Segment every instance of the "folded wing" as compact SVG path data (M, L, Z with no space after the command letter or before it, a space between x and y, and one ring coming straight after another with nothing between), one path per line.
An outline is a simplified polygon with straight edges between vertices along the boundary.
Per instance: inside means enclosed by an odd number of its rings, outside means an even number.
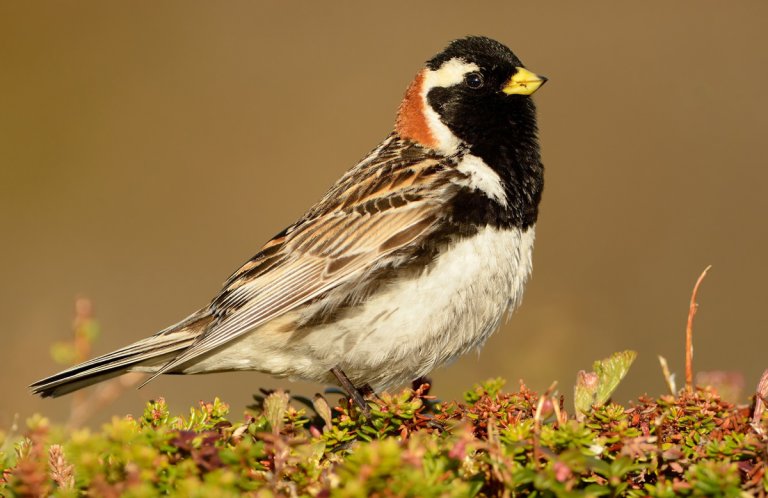
M306 216L267 243L259 254L242 266L227 282L223 290L211 304L211 312L215 319L195 342L159 369L155 375L173 371L184 364L232 341L290 310L307 303L346 283L363 281L378 269L408 262L409 252L418 250L419 242L437 230L445 215L445 205L459 187L455 177L462 175L449 163L429 154L419 146L392 137L342 178Z

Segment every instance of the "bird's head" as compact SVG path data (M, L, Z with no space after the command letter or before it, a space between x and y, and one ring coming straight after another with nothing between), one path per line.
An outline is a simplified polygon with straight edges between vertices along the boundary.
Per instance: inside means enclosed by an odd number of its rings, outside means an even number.
M455 153L461 143L480 145L487 142L502 143L517 131L536 135L535 108L530 97L547 79L528 70L511 50L497 41L485 37L472 36L452 41L444 50L428 61L409 86L399 109L395 130L403 137L445 154Z

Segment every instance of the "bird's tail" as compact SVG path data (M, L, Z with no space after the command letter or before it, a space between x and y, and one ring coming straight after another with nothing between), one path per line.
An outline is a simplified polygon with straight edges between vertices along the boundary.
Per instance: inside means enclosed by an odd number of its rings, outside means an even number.
M34 383L30 387L33 393L46 397L58 397L131 371L141 371L152 372L178 355L180 351L192 345L213 319L207 310L202 310L181 322L144 339L112 352L77 365Z

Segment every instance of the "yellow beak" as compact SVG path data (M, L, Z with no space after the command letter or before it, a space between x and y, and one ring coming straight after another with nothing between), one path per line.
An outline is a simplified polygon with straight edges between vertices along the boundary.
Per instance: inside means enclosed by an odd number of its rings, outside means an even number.
M516 67L517 71L510 79L502 90L506 94L510 95L514 94L521 95L531 95L548 80L546 77L540 76L522 67Z

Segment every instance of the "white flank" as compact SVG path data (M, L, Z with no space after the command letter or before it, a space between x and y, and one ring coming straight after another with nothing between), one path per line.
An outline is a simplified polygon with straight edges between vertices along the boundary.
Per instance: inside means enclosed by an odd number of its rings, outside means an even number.
M481 346L501 322L505 312L514 309L521 301L525 283L531 271L534 228L526 230L485 227L475 236L460 241L443 253L419 275L392 282L388 287L372 297L359 311L335 323L317 327L306 336L305 352L318 356L314 368L336 361L355 382L368 383L377 389L398 385L429 373L435 368Z
M467 184L469 187L480 191L488 197L495 200L504 206L507 206L508 200L503 184L499 175L480 158L470 154L466 154L458 165L457 169L470 176Z
M441 120L439 114L427 103L427 95L432 88L439 87L449 87L461 83L467 73L480 70L475 63L469 63L458 58L452 58L444 63L436 70L429 70L425 71L421 94L424 104L425 117L433 136L438 143L436 149L444 154L449 155L455 154L458 150L460 141Z
M185 369L186 373L228 370L256 370L275 375L321 382L333 382L328 369L339 365L356 385L370 384L376 390L386 389L428 374L437 367L481 346L499 325L505 313L517 307L521 301L525 283L531 272L534 229L498 229L485 226L474 236L461 240L443 252L419 274L402 277L387 284L363 303L335 321L310 326L291 332L291 323L301 319L300 312L292 312L276 319ZM312 306L304 312L312 313Z

